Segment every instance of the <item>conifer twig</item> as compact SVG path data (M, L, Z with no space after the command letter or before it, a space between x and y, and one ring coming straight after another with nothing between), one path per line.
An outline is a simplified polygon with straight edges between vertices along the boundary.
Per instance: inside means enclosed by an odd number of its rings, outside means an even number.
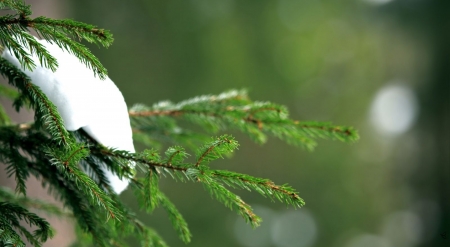
M167 159L161 159L156 151L147 151L140 154L133 154L120 151L109 150L98 146L90 150L94 154L100 154L107 155L114 158L123 159L148 166L148 171L145 176L144 185L144 199L147 210L152 211L159 203L162 194L158 188L158 178L161 174L156 172L158 168L166 172L171 171L184 174L190 181L197 181L202 183L207 191L208 191L218 200L222 202L228 207L239 212L244 218L254 226L259 225L259 218L252 212L251 208L236 195L225 188L222 183L233 188L237 187L249 190L255 190L262 195L278 200L289 205L300 207L304 205L304 201L298 195L294 189L286 185L279 186L267 179L256 178L251 176L227 171L217 170L211 170L205 163L220 158L222 154L230 152L237 148L237 144L232 137L226 135L218 138L210 142L199 148L197 156L197 162L193 164L187 164L182 162L187 155L182 148L169 148L166 154Z
M50 42L55 43L61 48L74 55L97 75L102 79L106 78L107 71L96 57L83 45L73 40L74 39L82 40L83 39L89 42L108 47L112 44L113 40L112 35L109 31L95 27L95 26L71 20L56 20L45 17L38 17L33 19L28 17L31 12L27 13L25 5L16 4L14 9L20 12L20 15L6 15L0 17L0 41L13 52L20 62L23 67L29 70L33 70L36 65L33 61L30 55L35 54L37 55L42 66L55 71L58 65L54 57L49 54L42 44L36 41L35 38L28 33L28 28L34 29L38 35ZM0 8L16 1L7 1L0 4ZM29 52L24 49L24 47L28 48Z
M249 189L249 186L256 188L255 190L265 196L275 197L283 202L289 202L289 204L300 207L304 205L304 201L299 196L292 188L285 185L281 186L275 184L271 181L267 179L256 178L251 176L227 171L217 170L209 170L208 173L213 177L227 182L227 185L237 185L242 188ZM147 165L150 169L161 168L178 172L187 173L190 171L199 169L196 164L186 165L177 165L165 163L160 163L141 158L135 157L134 155L117 152L111 150L94 148L90 150L93 153L101 153L101 154L116 158L124 159L138 163ZM283 198L290 198L287 200L281 200L280 194L283 194ZM260 189L264 187L264 190Z
M81 187L81 189L91 195L89 198L94 206L96 202L103 207L108 213L108 218L116 219L120 220L123 216L119 210L115 205L114 201L102 190L98 186L97 184L82 171L77 167L78 162L82 159L88 155L88 149L83 144L79 144L72 147L68 147L65 152L59 152L55 150L49 148L46 153L50 157L50 161L52 165L56 166L59 170L67 170L69 173L65 176L69 179L72 180Z
M159 126L164 127L168 136L173 138L183 131L176 123L175 119L180 120L185 120L199 125L215 133L222 130L231 129L237 129L247 134L254 140L259 143L263 143L267 141L267 134L271 134L292 144L304 146L311 151L317 144L314 139L319 138L334 139L347 142L358 140L358 134L352 127L334 126L329 123L309 122L301 122L290 119L286 107L268 102L254 102L250 100L244 90L232 90L215 96L209 96L209 95L197 97L175 104L166 101L156 104L151 107L140 105L133 106L129 112L130 117L137 137L147 134L151 137ZM152 132L144 126L153 125ZM174 130L167 132L167 129Z
M18 88L22 94L28 96L27 98L35 108L36 112L35 118L37 122L43 122L45 123L50 134L63 145L68 145L72 142L71 137L65 128L63 121L58 112L56 107L38 87L30 82L30 78L21 71L19 70L9 62L3 58L0 58L0 74L7 77L10 84ZM21 106L24 100L20 97L15 102L16 106Z
M11 226L19 230L20 233L26 237L28 241L32 243L35 246L40 247L42 243L53 236L53 232L50 227L49 223L40 217L35 214L30 212L24 208L16 204L5 202L0 202L0 216L2 220L0 223L1 229L5 229L5 227ZM23 220L28 223L37 227L38 229L32 234L26 229L20 225L19 220ZM24 245L22 241L15 243L19 246Z

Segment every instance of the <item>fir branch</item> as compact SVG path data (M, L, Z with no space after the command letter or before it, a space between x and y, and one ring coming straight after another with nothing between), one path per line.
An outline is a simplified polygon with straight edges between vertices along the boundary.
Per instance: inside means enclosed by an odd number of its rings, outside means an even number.
M140 142L149 147L160 148L162 143L167 143L171 145L182 145L191 149L195 150L199 144L203 143L209 139L209 136L193 131L180 128L172 117L140 117L138 118L130 118L133 128L133 139L138 142Z
M181 214L176 208L174 204L168 199L166 195L159 190L159 175L154 169L150 169L146 173L143 180L144 187L143 192L140 190L135 191L135 194L138 195L138 199L143 198L144 203L142 204L145 208L147 212L152 212L159 204L163 207L168 214L172 224L174 228L177 232L181 240L186 243L190 242L191 234L188 228L187 223ZM181 154L173 149L169 150L166 154L170 159L165 162L167 162Z
M87 167L88 171L91 169L95 177L99 179L99 184L105 187L108 191L112 191L108 181L104 175L104 173L100 167L106 166L107 169L111 171L120 178L126 178L131 182L139 187L139 183L134 177L136 173L134 166L134 162L120 157L121 156L117 154L122 154L124 156L129 156L130 154L128 151L117 150L113 148L107 148L103 146L90 136L83 130L79 128L79 130L72 132L76 139L80 142L88 143L90 150L90 154L83 162L87 162L90 167ZM104 155L101 151L111 152L119 156L109 155Z
M303 131L307 132L310 136L319 138L328 139L332 139L341 141L346 142L356 142L359 138L358 132L352 127L344 126L335 126L330 123L318 122L305 122L295 121L294 124L298 125Z
M203 160L208 161L216 159L222 155L235 149L238 145L231 136L226 135L218 138L200 148L198 154L197 162L194 164L183 164L184 158L188 155L180 147L169 148L166 154L166 158L163 160L155 150L148 150L140 154L134 154L101 148L100 149L92 148L91 152L98 152L116 158L124 159L148 166L148 171L144 178L144 193L140 192L135 193L137 196L144 195L144 204L147 210L152 211L160 202L162 193L158 190L158 182L160 174L156 172L158 168L165 172L183 173L190 181L197 181L202 182L206 190L210 192L215 198L231 209L236 211L254 226L259 225L260 218L253 213L249 205L243 202L241 198L225 188L220 182L222 182L229 186L255 190L259 193L272 199L277 199L282 202L296 207L300 207L304 205L304 201L300 198L295 190L289 186L285 185L280 186L267 179L257 178L242 174L218 170L210 170L207 166L203 165Z
M140 104L134 105L129 111L132 123L137 122L132 126L146 132L146 126L154 126L153 132L161 126L162 127L171 134L183 132L186 131L178 127L172 117L182 117L188 113L196 115L198 109L192 107L195 106L201 106L203 108L209 109L212 116L207 116L207 114L199 115L207 119L192 118L191 120L214 132L220 129L217 125L217 121L213 121L215 116L214 109L218 108L218 106L241 104L248 101L248 100L245 90L231 90L218 95L207 95L195 97L175 104L169 101L164 101L157 103L151 107ZM220 112L215 112L219 115L220 115ZM147 133L152 134L148 130Z
M145 174L142 182L143 186L143 190L136 190L135 194L136 193L142 194L142 196L138 196L138 198L143 198L143 203L141 204L145 209L147 212L151 213L159 204L158 196L157 196L160 192L158 187L160 186L158 184L159 180L159 176L156 172L156 170L150 169L148 169L148 170Z
M15 225L14 224L15 229L19 231L22 236L24 236L27 241L32 245L37 247L41 247L42 246L40 242L36 239L34 238L33 234L32 234L24 227L19 224Z
M262 221L260 217L255 214L250 206L244 202L241 198L225 188L225 187L203 172L197 171L192 169L188 172L190 176L194 176L197 180L203 184L205 189L220 202L222 203L230 209L239 213L244 219L248 223L255 227L259 226Z
M95 75L99 76L100 79L105 79L107 74L107 70L100 62L90 51L88 48L81 44L58 32L54 32L44 28L40 29L36 31L49 42L53 42L61 48L72 54L78 58L82 63L86 65L86 67L93 71Z
M13 52L18 59L23 68L30 70L33 70L36 66L31 56L33 54L37 56L41 65L54 71L55 71L58 65L56 60L46 49L41 43L37 41L35 37L28 33L26 27L18 23L12 22L11 19L14 20L14 17L10 15L0 17L0 41Z
M285 185L277 185L268 179L257 178L244 174L237 173L223 170L212 170L205 172L209 175L223 182L227 185L233 187L237 187L245 189L249 191L254 190L264 196L273 199L271 200L277 199L281 202L288 205L292 205L299 208L305 204L303 199L299 197L296 191L292 187Z
M223 182L227 185L233 187L237 186L249 190L253 189L259 193L272 199L277 199L281 202L298 207L304 206L304 202L292 187L285 185L277 185L268 179L256 178L248 175L232 172L220 170L211 170L197 161L195 164L183 164L184 157L186 156L184 149L179 148L169 148L166 154L166 159L162 160L155 150L148 150L144 153L135 155L127 153L104 149L93 151L98 152L115 157L124 159L148 166L149 171L145 175L144 185L146 202L145 203L147 209L151 211L156 207L158 202L149 200L159 194L157 183L159 174L155 170L160 168L165 172L171 172L182 173L191 181L197 181L197 177L191 175L198 173L201 169L201 173L210 177ZM234 138L225 134L200 148L203 152L198 152L198 160L203 160L206 156L210 160L216 159L225 153L233 151L238 145ZM176 154L181 155L177 162L173 162ZM180 176L175 177L184 180ZM223 145L219 150L215 148L221 147Z
M98 76L102 79L106 79L107 70L91 52L88 48L70 38L71 37L79 40L83 39L89 42L108 47L112 44L113 40L112 35L109 31L103 29L99 29L95 26L71 20L56 20L45 17L39 17L32 19L27 17L7 15L0 17L0 41L7 47L9 47L18 59L23 67L29 70L33 70L36 66L28 53L23 47L28 48L32 54L36 54L38 57L42 66L55 71L57 67L57 62L37 40L27 32L27 28L32 28L36 31L38 35L50 42L56 44L61 48L74 55Z
M93 154L95 154L104 155L113 158L118 159L122 159L135 162L137 163L146 165L153 169L156 168L163 168L167 170L180 171L186 171L188 168L184 166L178 166L161 163L153 162L152 161L147 159L142 156L134 155L130 153L126 152L119 151L102 147L94 147L90 149Z
M29 175L29 172L26 166L28 160L20 153L20 149L15 145L19 140L20 138L15 131L15 128L2 127L0 130L0 162L8 165L7 166L6 170L8 177L15 176L16 186L16 192L26 195L26 181Z
M82 229L90 234L96 246L108 246L108 240L111 239L111 231L106 226L102 217L99 217L96 212L92 209L91 205L83 197L84 195L78 192L70 189L64 192L64 197L66 204L72 208L73 213L76 218L78 223ZM68 194L71 192L72 190L72 194Z
M15 191L24 195L26 195L26 181L29 176L29 172L27 168L26 169L27 160L21 156L17 150L8 150L7 152L1 155L0 160L6 164L8 164L6 170L8 177L15 175L15 179L16 185Z
M49 132L55 140L64 145L68 145L72 142L71 137L65 128L63 121L58 112L56 107L38 87L30 82L30 78L9 62L3 58L0 58L0 73L7 78L9 83L17 88L30 100L32 105L35 110L35 118L38 123L43 122L45 123Z
M108 242L111 238L111 234L110 229L107 228L103 221L103 218L98 216L96 212L92 208L90 204L81 196L85 196L76 191L72 190L68 190L64 192L65 203L72 208L73 213L77 220L78 224L83 230L91 235L94 242L96 246L108 246ZM68 194L69 191L76 192L72 194Z
M149 150L144 150L143 152L134 154L125 151L117 150L101 146L94 143L90 150L93 155L102 155L114 159L114 162L135 162L144 172L149 170L153 172L152 175L161 175L158 173L169 174L173 178L182 181L186 178L189 180L191 178L188 176L180 176L180 174L184 174L191 168L195 168L198 167L194 164L177 164L167 163L169 160L173 162L174 159L170 160L170 156L163 160L162 160L157 151L153 149ZM172 147L174 151L178 147ZM166 152L167 155L173 152ZM180 152L180 155L185 155L185 154ZM143 165L144 167L140 166Z
M53 32L58 31L70 35L74 38L83 39L89 42L101 45L107 48L111 45L114 40L111 33L107 30L103 29L99 29L98 27L85 23L67 19L63 20L56 20L49 18L41 16L34 19L27 19L26 25L33 28L38 31L46 33L49 33L51 26Z
M8 222L6 218L5 220L3 217L0 217L0 246L11 247L25 247L25 244L21 238L11 226L10 222Z
M5 219L9 224L17 229L35 246L39 246L49 238L53 237L53 233L50 226L48 222L43 219L35 214L30 212L24 208L16 204L5 202L0 202L0 218ZM35 226L38 228L31 234L27 230L20 225L19 220L23 220L27 223L33 226Z
M24 46L27 47L26 39L21 40L22 36L16 37L18 35L15 33L13 33L9 30L8 26L0 26L0 40L3 45L11 50L18 59L20 63L24 69L33 70L36 66L36 65L29 52L24 49ZM24 34L26 32L22 31L19 31L16 33ZM18 41L18 37L22 42L22 43Z
M21 0L0 0L0 9L10 8L11 9L17 11L20 15L21 16L27 16L32 14L31 7L31 5L27 5Z
M43 34L48 37L50 37L55 33L62 33L73 37L80 40L84 39L90 43L94 43L106 47L106 48L110 46L114 40L111 33L108 30L102 29L92 25L68 19L61 20L57 20L41 16L33 19L29 18L16 17L11 15L0 17L0 26L7 26L8 29L13 29L13 25L21 25L19 26L35 29L38 33Z
M161 192L159 192L157 196L160 203L167 213L168 213L170 221L177 232L181 240L185 243L189 243L191 239L191 234L188 228L187 222L186 222L184 218L171 201Z
M63 202L65 206L70 208L81 229L91 234L94 242L97 246L108 246L108 240L111 239L111 231L104 223L104 218L99 216L98 211L94 210L96 205L92 205L88 200L90 200L83 191L80 191L77 185L66 180L57 167L29 162L27 166L38 174L38 178L42 177L44 184L50 184L49 189L52 193Z
M27 93L31 99L36 111L36 115L35 117L37 121L41 121L47 124L49 132L53 137L56 140L63 144L68 145L71 138L68 133L64 126L63 121L58 112L55 105L51 102L43 92L35 85L29 82L25 83L25 87L28 91Z
M124 209L126 221L116 222L119 224L115 224L116 230L118 230L119 236L121 238L127 237L127 234L135 234L137 238L141 241L141 246L169 247L168 246L157 232L153 229L149 227L139 220L137 219L136 215L132 212ZM118 197L115 194L114 197ZM117 199L119 198L114 198ZM81 245L84 246L86 245Z
M139 235L141 243L141 246L152 247L169 247L163 240L155 230L151 228L145 227Z
M145 126L153 125L157 130L161 123L167 123L161 125L175 129L184 130L176 125L175 118L185 120L199 125L215 133L221 130L232 129L237 129L247 134L255 141L259 143L265 143L267 140L267 134L271 134L291 144L299 145L311 150L317 145L315 138L324 138L350 142L358 139L358 134L350 127L338 126L334 126L328 123L323 123L301 122L290 119L286 107L268 102L254 102L250 100L244 90L239 91L234 90L215 96L201 96L175 104L166 101L156 104L150 108L143 105L137 105L132 107L129 112L131 120L136 132L142 132L151 135L155 130L149 130ZM173 135L169 130L169 135Z
M217 138L211 142L206 144L197 150L197 161L195 165L197 166L209 163L211 161L221 158L223 154L226 154L234 151L238 146L238 144L231 135L224 135L218 138Z
M154 191L147 193L146 197L156 201L152 202L164 206L161 198L167 198L158 190L157 181L162 174L174 172L177 174L181 174L190 181L200 181L208 191L217 199L228 207L236 211L254 226L258 225L260 220L251 210L250 206L243 202L242 199L225 188L223 184L234 187L256 190L260 193L274 199L276 198L281 201L296 206L300 206L304 203L298 196L294 190L288 186L278 186L267 180L230 172L211 170L206 165L187 164L183 163L188 154L181 147L177 146L168 149L163 158L154 150L148 150L142 153L134 154L118 150L110 149L94 143L92 139L87 140L92 142L90 157L98 157L101 155L109 157L114 164L119 164L133 162L145 165L147 170L152 172L153 182L147 184L145 187ZM237 145L232 137L228 136L222 136L211 141L199 149L204 151L198 153L198 157L197 162L203 156L203 160L214 152L218 152L212 156L211 160L215 159L228 152L232 151ZM106 232L98 233L98 229L94 230L93 228L97 221L95 214L93 215L87 211L79 211L76 206L73 213L79 217L85 214L87 231L92 233L98 245L105 246L112 243L102 242L103 237L97 237L109 235L105 229L101 230ZM175 228L180 233L184 231L185 235L184 241L187 241L186 237L187 229L185 222L173 207L173 204L165 202L166 206ZM80 149L75 149L60 155L60 163L69 163L73 159L72 163L76 164L82 155L77 158L77 154L81 153ZM23 131L29 133L35 131L34 126L30 126ZM62 178L66 176L63 171L58 168L58 172ZM42 172L39 173L52 174L56 172ZM180 178L179 175L173 178ZM11 129L14 127L8 127L7 129ZM92 162L97 163L97 161L92 160ZM77 183L71 179L72 183ZM71 204L77 204L72 201ZM36 169L35 165L31 166ZM87 139L79 139L85 141ZM135 187L138 189L143 187ZM20 128L16 126L14 128Z
M180 164L183 163L184 159L188 157L189 155L182 146L173 146L173 147L169 147L165 153L166 159L162 161L167 164L172 164L172 163L176 164Z
M61 152L56 149L47 148L46 153L50 158L51 164L57 167L65 177L76 183L89 197L88 197L93 205L99 205L106 210L108 218L118 219L119 221L122 217L122 214L115 205L114 201L102 190L98 186L93 180L77 167L78 162L89 154L88 148L82 144L75 144L72 146L67 148Z
M102 170L103 164L96 156L90 155L81 160L80 164L84 171L98 184L100 188L111 193L114 191L111 186L108 179L105 175L103 168Z

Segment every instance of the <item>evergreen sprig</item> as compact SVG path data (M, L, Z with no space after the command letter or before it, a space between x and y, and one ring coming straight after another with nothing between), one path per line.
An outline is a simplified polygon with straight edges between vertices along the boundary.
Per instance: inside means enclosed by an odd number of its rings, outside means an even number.
M26 209L14 203L4 202L0 201L0 241L6 240L0 243L6 245L10 243L11 246L25 246L25 244L17 233L15 229L22 235L34 246L40 246L49 238L53 237L53 233L48 222L35 214L30 212ZM38 227L32 234L26 228L22 226L20 222L23 219L28 225Z
M191 236L192 236L188 227L188 225L184 218L173 203L169 200L167 196L161 192L156 195L159 202L164 209L167 213L172 224L175 230L177 231L178 235L183 242L188 243L191 241ZM154 197L153 195L150 196Z
M20 135L20 126L15 126L5 127L1 126L0 129L0 162L7 165L6 170L9 177L14 175L16 183L16 187L15 191L22 194L26 195L26 181L30 174L30 171L27 166L29 162L28 158L19 150L22 150L19 143L22 143L24 137Z
M197 97L175 104L168 101L161 102L150 107L140 104L133 106L129 112L135 131L138 140L152 143L146 139L139 137L144 135L158 141L176 142L184 135L193 131L183 129L177 124L177 120L184 120L197 124L213 133L230 129L237 129L247 134L258 143L265 143L267 139L267 134L271 134L292 144L302 146L311 151L318 143L314 139L320 138L333 139L348 142L357 141L358 133L352 127L336 126L329 123L296 121L289 118L289 114L286 107L269 102L255 102L250 100L245 90L232 90L218 95L206 95ZM192 133L188 138L193 139Z
M225 170L214 169L209 164L220 158L227 157L238 148L239 144L232 136L225 134L215 138L209 138L209 134L230 130L239 130L258 143L265 143L269 134L292 144L302 146L311 151L316 145L316 140L320 138L350 142L358 139L358 134L353 128L320 122L297 121L290 118L286 107L269 102L252 101L245 90L231 90L218 95L204 95L176 103L165 101L152 106L136 105L129 110L135 140L142 142L149 149L134 153L103 146L82 130L71 132L67 131L56 107L21 69L0 57L0 72L17 91L0 85L0 97L12 98L17 111L24 107L31 107L35 113L35 123L13 124L4 110L0 106L0 162L5 163L8 176L15 178L16 188L14 192L0 186L0 246L25 246L25 240L34 246L40 246L53 235L48 222L36 214L29 212L29 209L75 219L79 233L77 246L128 246L124 239L135 236L141 242L141 246L167 247L168 246L154 229L142 223L114 192L105 174L105 168L120 178L128 180L142 209L150 213L157 207L163 207L181 240L186 243L190 242L191 236L187 222L176 207L159 187L159 180L172 177L176 181L200 183L211 196L243 217L253 227L260 225L261 220L252 210L251 206L230 189L242 189L257 192L273 201L278 201L296 208L302 207L304 203L295 189L286 184L278 185L267 179ZM56 20L45 17L31 18L31 7L20 0L0 0L0 9L10 9L16 13L0 16L0 50L7 48L18 58L22 69L33 69L36 65L32 56L37 57L41 66L56 70L59 62L28 31L33 30L42 38L73 54L99 77L105 78L107 71L90 51L77 41L81 40L107 47L113 42L112 35L107 31L88 24L71 20ZM26 181L31 176L38 178L51 195L63 203L64 209L39 200L29 198L26 194ZM180 126L185 121L201 126L208 134ZM25 228L23 221L36 229L33 233ZM160 148L170 144L164 153L160 155ZM188 153L185 147L195 150L194 155Z
M140 238L141 242L141 246L158 247L168 247L167 243L166 243L154 229L150 228L146 227L148 228L143 228L142 233L142 237Z
M237 141L235 141L233 137L228 135L224 135L204 145L198 149L196 153L197 161L195 164L196 166L203 165L207 165L211 161L224 157L221 155L230 153L237 149L238 145Z
M303 199L299 197L296 191L291 187L286 184L281 186L274 184L271 180L253 177L249 175L223 170L214 170L212 171L208 171L208 175L222 182L228 186L235 188L245 189L249 191L255 190L262 195L269 198L273 200L276 199L283 203L287 205L292 205L296 207L302 207L304 203Z
M32 125L25 128L18 126L6 126L0 127L0 162L7 163L8 159L17 161L14 164L24 170L40 179L45 187L58 199L70 210L82 229L93 234L96 245L101 246L109 246L107 243L111 235L111 230L105 227L104 222L106 219L103 214L105 209L100 205L93 203L94 199L89 198L89 194L82 190L76 179L67 179L67 176L74 176L66 169L60 169L56 166L52 166L50 159L54 158L47 153L51 146L53 147L52 151L58 153L63 151L58 150L56 141L45 131L37 125ZM110 208L116 216L121 214L120 210L116 210L117 206ZM111 196L107 196L107 201L112 201ZM95 189L95 185L90 185L89 189ZM72 162L74 158L66 159ZM16 152L14 156L9 153ZM59 159L64 161L64 157ZM100 193L106 194L102 190ZM66 155L74 152L68 152Z
M22 16L27 16L32 14L31 7L30 5L25 4L25 2L20 0L0 0L0 8L3 9L10 8L10 9L15 11Z
M241 198L224 187L224 186L205 174L196 170L190 170L189 175L196 177L198 181L203 183L205 189L220 202L232 210L236 211L244 218L246 222L251 224L254 227L260 226L262 219L254 213L250 205L244 202Z
M238 147L238 144L231 135L224 135L214 139L198 148L197 155L195 163L187 163L183 161L188 155L183 148L177 146L169 148L165 153L165 157L163 159L156 150L147 150L141 153L134 154L105 148L97 145L90 150L94 155L103 154L115 159L120 159L135 162L141 170L145 171L144 178L140 180L143 185L143 190L135 191L135 195L147 211L152 212L161 202L161 197L166 197L159 191L158 184L161 175L166 174L177 180L184 181L201 182L206 190L215 198L229 208L237 212L248 222L254 227L259 225L261 220L252 210L253 209L238 196L224 187L241 188L249 190L254 190L266 197L275 198L282 202L295 207L300 207L304 205L304 201L298 195L294 189L286 185L277 185L267 179L256 178L251 176L227 171L210 169L207 165L209 162L219 158L233 151ZM181 234L185 224L181 216L177 213L172 213L173 217L178 221L172 221L180 236L184 240L182 236L189 236L187 230L185 235ZM166 209L171 216L170 210Z
M35 110L35 120L37 123L41 123L46 126L50 134L60 143L64 145L67 145L72 142L72 138L64 126L63 121L56 107L41 90L39 87L31 83L31 79L8 61L1 57L0 60L0 74L7 78L9 83L17 88L21 92L20 96L16 98L15 102L16 110L20 109L24 105L27 100Z
M56 166L59 171L68 179L74 182L88 197L92 205L99 205L106 210L108 219L111 218L121 220L122 215L118 208L115 207L115 203L107 193L98 186L96 182L91 179L88 175L78 168L78 164L80 160L88 156L90 150L82 143L78 143L64 149L47 148L46 153L49 157L49 161L51 165Z
M32 70L36 67L31 56L36 55L39 60L41 65L54 71L56 70L58 65L56 59L46 50L44 46L35 39L27 30L33 29L39 36L52 43L56 44L63 49L75 56L98 76L103 79L106 78L107 71L97 58L91 53L89 49L77 41L85 40L90 43L94 43L105 47L109 47L113 41L112 35L109 31L84 23L68 19L64 20L57 20L45 17L30 18L31 12L30 6L25 4L21 1L0 1L0 8L9 8L18 12L13 15L7 15L0 17L0 40L5 47L9 47L25 69Z

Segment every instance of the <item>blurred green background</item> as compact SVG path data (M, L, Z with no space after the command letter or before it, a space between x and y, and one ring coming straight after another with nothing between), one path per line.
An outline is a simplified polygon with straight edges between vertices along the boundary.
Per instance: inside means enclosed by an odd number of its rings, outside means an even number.
M257 193L238 192L264 219L262 227L253 230L238 216L211 198L201 185L177 183L170 179L162 180L162 188L186 217L194 237L190 246L299 247L361 247L450 246L449 207L450 179L449 157L450 97L450 5L448 0L198 0L168 1L72 0L67 2L62 17L87 22L112 31L116 40L110 49L91 48L109 70L109 75L122 91L129 106L138 103L150 104L167 99L175 102L202 94L216 94L231 88L248 88L252 99L288 105L293 119L304 120L331 121L336 124L353 126L359 130L362 139L354 145L322 140L315 152L308 152L273 139L263 146L252 143L247 137L234 133L241 144L240 149L232 159L216 162L213 166L271 179L279 184L288 183L298 190L307 205L298 211L260 197ZM165 213L157 209L152 215L140 214L143 221L158 230L171 246L184 246L173 230ZM137 207L129 190L121 196L130 205Z

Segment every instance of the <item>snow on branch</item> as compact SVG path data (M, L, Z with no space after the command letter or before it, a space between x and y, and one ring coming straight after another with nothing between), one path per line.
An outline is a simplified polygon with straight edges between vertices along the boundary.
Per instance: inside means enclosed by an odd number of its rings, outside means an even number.
M20 108L28 99L35 110L35 118L38 123L43 123L54 139L64 145L69 145L72 138L64 126L63 121L56 107L41 90L39 87L31 83L31 79L16 67L4 58L0 57L0 74L8 78L8 82L19 89L22 93L22 97L18 97L15 102L16 109Z

